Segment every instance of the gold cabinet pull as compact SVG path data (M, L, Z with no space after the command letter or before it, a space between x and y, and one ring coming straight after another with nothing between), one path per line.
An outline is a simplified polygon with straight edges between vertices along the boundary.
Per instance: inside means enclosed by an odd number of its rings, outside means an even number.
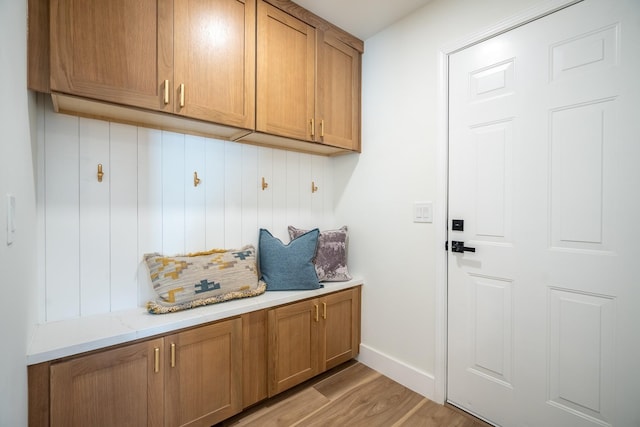
M324 120L321 120L320 125L320 137L324 138Z
M164 81L164 93L163 100L165 105L167 105L169 102L170 90L170 84L168 79Z
M160 349L156 347L154 350L154 372L157 373L159 372L160 366L160 362L159 357L160 353Z
M262 180L261 187L263 191L266 189L267 189L269 184L266 182L264 177L262 177Z
M312 138L315 136L315 125L314 120L312 117L310 120L310 124L311 130L310 134Z
M321 303L323 304L323 314L322 316L325 321L327 318L327 306L326 302Z
M103 168L102 164L98 164L97 169L97 178L98 182L102 182L103 180L104 173L103 172Z
M319 320L319 308L317 304L314 304L315 312L315 321L318 322Z
M196 187L201 183L201 179L198 177L197 172L198 171L194 171L194 178L193 183L194 181L194 187Z
M179 104L180 108L183 108L185 105L185 87L184 83L182 84L180 84L179 91L180 92L179 97Z
M312 193L314 193L318 191L318 187L316 186L314 181L312 181L311 188Z
M174 368L176 365L176 347L175 343L171 343L170 348L170 364L171 368Z

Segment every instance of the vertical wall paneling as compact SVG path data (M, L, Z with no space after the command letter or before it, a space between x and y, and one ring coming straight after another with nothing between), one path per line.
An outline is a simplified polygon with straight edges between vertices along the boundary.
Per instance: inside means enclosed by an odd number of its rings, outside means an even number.
M287 225L292 225L296 227L304 227L300 220L300 194L304 185L300 180L300 154L295 152L286 152L286 199L285 216L287 220Z
M225 197L224 201L225 217L225 237L224 248L239 248L242 243L242 145L231 142L225 142Z
M206 171L204 177L204 187L206 195L205 205L206 217L205 233L207 249L218 248L224 248L225 240L225 142L218 140L210 139L206 139L205 146Z
M333 195L330 158L106 122L54 113L49 100L40 96L38 101L36 162L39 248L39 321L44 322L134 308L155 297L143 260L144 254L158 252L169 255L218 248L237 248L247 244L258 245L258 228L266 228L285 243L289 242L287 226L328 228L342 225L333 223ZM98 183L97 164L102 164L103 181ZM197 170L201 183L194 187L194 174ZM316 193L311 192L312 180L319 187ZM267 181L268 187L262 191L261 178Z
M110 185L110 257L111 263L110 270L111 284L110 291L111 311L133 308L137 305L137 297L138 293L137 282L138 260L142 258L138 254L138 186L137 129L132 126L110 123L110 163L108 180Z
M162 178L163 246L163 252L168 255L185 253L185 183L186 179L185 170L185 135L170 132L162 132Z
M322 164L323 178L323 185L325 189L322 194L323 206L322 212L323 216L322 222L326 228L337 228L345 224L334 223L333 217L334 195L333 172L333 160L327 157L322 157L319 163Z
M257 180L256 184L258 189L257 200L258 205L257 222L258 228L264 228L270 230L273 228L273 181L273 156L274 150L269 148L258 147L258 163ZM264 190L262 187L262 179L263 177L268 185Z
M138 299L141 304L152 296L146 268L142 262L145 253L163 252L162 241L163 226L162 195L162 131L143 128L138 128L138 165L137 169L138 179L138 187L137 192L138 196L138 255L137 259L139 263L138 272L138 288L139 294Z
M109 123L91 119L79 118L79 179L80 189L79 197L80 207L79 211L80 271L80 316L108 312L110 308L110 216L109 184L111 175L109 155ZM102 182L98 182L97 173L97 164L102 164L104 174Z
M299 154L299 192L300 196L299 227L310 228L317 226L313 219L312 208L312 199L316 198L320 195L318 192L312 193L311 185L314 180L311 169L312 161L312 156L308 154ZM322 183L316 181L316 185L320 192Z
M327 184L326 176L327 174L326 170L327 166L326 157L312 156L311 161L311 179L315 182L318 187L318 192L312 194L311 202L312 222L312 226L318 226L321 230L327 228L334 228L335 225L327 224L325 220L325 209L326 199L330 194L330 188Z
M45 168L45 96L39 92L36 99L37 101L37 108L36 127L37 133L36 172L36 182L37 232L37 263L38 267L37 278L37 289L35 294L37 297L37 320L40 324L46 322L46 273L45 269L46 259L46 253L45 244L46 240L45 231L45 197L46 191Z
M250 145L242 145L242 236L241 245L252 244L257 247L258 241L258 192L259 188L258 165L258 147Z
M279 238L284 242L289 242L287 230L288 223L287 212L287 153L286 151L278 150L273 150L272 177L269 184L272 195L272 206L273 216L271 233Z
M46 184L45 207L46 214L45 225L45 243L46 259L45 263L46 297L46 321L53 321L80 316L79 239L79 183L78 118L64 115L58 115L47 109L45 120L47 131L45 138L45 180Z
M205 202L206 188L209 183L206 179L205 145L205 139L201 137L197 137L186 135L185 140L185 185L184 189L185 195L185 240L186 252L191 252L204 251L206 248L206 235L204 231L206 226L206 206ZM201 183L194 187L194 172L198 172L197 173Z

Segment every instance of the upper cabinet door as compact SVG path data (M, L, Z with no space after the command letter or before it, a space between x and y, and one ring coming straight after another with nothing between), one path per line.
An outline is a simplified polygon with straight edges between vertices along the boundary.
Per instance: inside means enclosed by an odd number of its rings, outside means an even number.
M257 91L256 130L276 135L310 141L314 140L315 132L314 128L316 32L315 28L288 14L260 0L258 4L257 71Z
M173 0L51 0L50 42L51 90L105 101L157 110L168 109L164 102L164 82L173 79Z
M175 64L174 111L185 116L249 129L253 129L255 124L255 0L181 0L175 2L175 25L174 46Z
M323 32L319 32L317 78L317 101L316 118L319 128L319 141L325 144L356 151L360 151L360 121L361 55L357 50L339 40L332 30L327 30Z

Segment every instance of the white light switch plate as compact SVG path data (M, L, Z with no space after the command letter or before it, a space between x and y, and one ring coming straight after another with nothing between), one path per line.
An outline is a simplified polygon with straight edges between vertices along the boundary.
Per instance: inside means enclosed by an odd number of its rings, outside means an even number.
M414 222L419 223L433 223L433 204L430 200L425 202L414 202Z
M15 223L15 196L7 193L7 245L11 245L15 239L15 230L16 232Z

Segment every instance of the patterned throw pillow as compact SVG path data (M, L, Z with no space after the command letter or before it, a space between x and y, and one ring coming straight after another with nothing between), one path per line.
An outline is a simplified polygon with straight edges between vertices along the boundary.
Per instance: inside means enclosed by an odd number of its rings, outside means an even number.
M165 256L157 253L145 255L144 259L148 268L153 288L158 297L155 301L150 301L147 305L147 310L153 314L172 312L234 299L258 295L266 290L265 284L258 281L255 248L250 245L238 250L228 250L216 249L206 252L174 256Z
M314 260L314 264L319 281L347 281L352 279L347 267L348 228L344 226L339 229L321 231L319 235L318 247L316 256ZM307 232L289 225L288 229L290 238L294 239Z
M259 250L260 268L262 279L266 282L268 291L279 290L303 290L316 289L322 287L318 280L313 263L318 241L319 230L315 229L301 235L286 245L272 235L268 230L260 229L259 240Z

